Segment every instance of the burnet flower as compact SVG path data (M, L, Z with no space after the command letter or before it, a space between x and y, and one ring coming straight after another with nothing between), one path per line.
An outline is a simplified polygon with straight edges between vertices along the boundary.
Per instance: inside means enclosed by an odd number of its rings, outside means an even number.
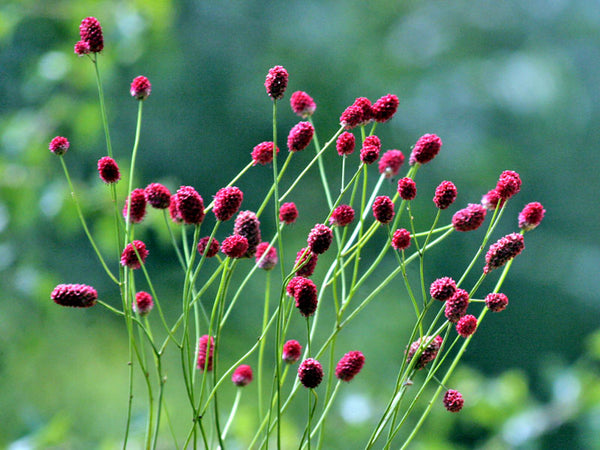
M348 382L352 380L361 370L365 362L365 358L362 352L358 351L352 351L347 353L341 358L336 367L335 374L337 378L343 381Z
M83 284L60 284L55 287L50 296L55 303L59 305L68 307L85 308L95 306L98 296L96 289L91 286Z

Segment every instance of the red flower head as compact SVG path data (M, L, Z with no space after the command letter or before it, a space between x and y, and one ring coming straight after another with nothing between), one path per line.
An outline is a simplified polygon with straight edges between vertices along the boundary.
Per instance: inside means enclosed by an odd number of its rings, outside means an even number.
M336 147L337 151L340 156L348 155L353 153L355 148L355 138L353 134L349 132L342 132L338 137L336 141Z
M453 296L456 291L456 283L452 278L448 277L443 277L434 281L430 286L430 294L432 298L443 302L447 300Z
M316 388L321 382L323 378L323 370L321 364L316 360L312 358L308 358L303 361L300 365L298 371L298 376L301 383L304 387L309 388Z
M243 192L235 186L221 188L216 194L214 198L214 202L213 211L218 221L227 221L236 214L243 200Z
M232 381L236 386L241 387L247 386L253 379L253 373L251 367L248 365L241 365L237 367L232 375Z
M352 222L355 216L355 212L351 206L343 204L336 207L329 219L330 225L334 225L342 227L346 226Z
M295 203L291 202L286 202L288 203L284 203L280 206L279 215L279 220L284 223L288 225L292 223L297 219L298 215L298 211Z
M291 364L295 363L300 359L301 355L302 348L299 342L295 340L289 340L284 344L282 354L282 358L286 363Z
M347 131L356 127L362 123L363 111L359 106L349 105L344 111L340 117L340 124L344 126Z
M313 125L309 122L298 122L290 131L287 140L287 144L289 151L294 152L300 151L305 149L309 144L313 137L315 131Z
M508 298L505 294L499 293L491 293L486 296L485 301L487 308L493 312L501 312L507 307L508 303Z
M385 178L390 178L395 177L398 173L405 159L404 155L401 151L393 149L385 152L379 161L378 166L380 174L385 174Z
M297 254L295 262L294 267L300 267L296 272L297 276L309 277L313 274L317 264L318 260L318 255L307 248L302 248Z
M79 27L80 34L81 40L86 42L89 46L90 52L96 53L102 51L104 45L103 42L103 35L101 26L98 20L94 17L88 17L83 19Z
M199 225L203 220L205 216L203 199L192 186L181 186L176 194L177 204L176 209L183 222L187 224Z
M268 95L275 100L281 99L282 98L287 87L289 77L288 73L284 67L280 66L275 66L269 70L265 82L265 87Z
M198 244L197 249L201 256L206 252L205 258L209 258L214 257L218 252L220 245L219 241L213 237L210 246L207 245L210 238L211 237L207 236L200 239ZM207 246L209 247L207 251Z
M444 395L443 399L443 403L446 409L450 412L459 412L462 408L464 404L464 400L461 393L453 389L449 389Z
M333 234L330 228L323 224L316 224L312 229L308 235L307 242L312 252L317 254L321 254L328 250L330 246L333 239Z
M255 258L257 264L260 269L266 270L270 270L274 268L278 261L277 251L275 247L271 246L268 242L261 242L257 247Z
M81 40L75 44L74 49L74 53L78 55L78 56L82 56L90 53L91 49L89 43L85 41Z
M397 189L399 194L402 199L407 200L413 200L416 196L417 191L416 184L411 178L406 177L399 180Z
M296 114L304 118L308 117L313 115L316 109L316 104L312 98L305 92L301 91L297 91L292 94L290 100L291 108Z
M456 325L456 329L459 335L465 338L470 336L476 332L477 326L477 319L474 315L467 314L459 319Z
M417 163L424 164L431 161L439 153L442 143L441 139L436 134L426 134L419 138L413 149L409 159L409 164L413 165Z
M502 172L497 183L496 190L502 200L507 200L511 197L519 192L522 184L519 174L513 171L507 170Z
M135 312L141 316L145 316L150 313L154 305L153 299L151 295L144 291L140 291L136 293L135 300L132 305Z
M410 232L405 229L397 229L394 233L391 242L393 248L399 251L406 249L410 246Z
M537 227L541 222L543 218L546 211L543 207L540 202L533 202L526 205L523 210L519 213L518 220L519 228L525 231L529 231Z
M443 340L442 336L436 336L434 339L433 336L423 336L423 343L428 343L428 345L423 348L416 362L414 367L419 370L424 368L427 364L435 359L441 347ZM421 338L411 344L408 350L407 363L411 361L413 357L421 346Z
M379 137L375 135L370 135L365 138L363 144L365 146L374 146L378 148L380 151L381 147L381 142Z
M305 278L302 276L296 276L292 278L291 278L286 287L286 292L288 296L292 297L294 296L295 288L297 283L302 281Z
M106 156L99 159L97 166L100 178L103 182L108 184L115 183L120 180L120 173L119 168L117 164L113 158Z
M452 218L452 224L455 230L463 232L475 230L481 226L485 219L487 210L480 204L470 204L465 208L460 210L455 213Z
M251 257L255 255L258 244L261 242L261 238L260 223L255 213L251 211L242 211L237 216L234 223L234 234L245 237L248 242L248 248L244 256L247 257Z
M177 200L177 196L178 195L174 194L170 197L169 209L169 213L172 221L176 223L182 223L183 221L181 215L178 210Z
M369 123L369 122L373 120L373 114L372 107L371 103L369 99L364 97L360 97L355 99L353 106L360 108L362 113L361 118L359 125L365 125Z
M57 304L63 306L70 307L85 308L95 306L98 297L97 292L92 286L81 284L59 284L53 290L50 297Z
M273 142L262 142L254 147L251 154L253 161L253 165L259 164L264 165L272 162L273 158ZM278 146L276 150L279 154L279 150Z
M214 344L214 340L212 336L204 335L199 338L197 368L202 371L206 370L208 371L212 371L213 358Z
M524 236L518 233L513 233L503 237L490 246L485 258L486 262L486 266L484 268L484 273L488 273L492 270L499 268L522 252L524 248Z
M300 278L295 281L293 288L293 292L296 306L302 315L306 317L313 315L317 308L318 302L318 298L316 285L309 278Z
M133 79L131 84L130 91L131 96L139 100L144 100L150 95L151 91L151 84L146 76L139 76Z
M144 263L149 253L144 242L138 240L134 240L133 242L128 244L123 251L121 257L121 264L125 267L132 269L139 269L142 263ZM137 255L137 254L139 254L139 260Z
M395 214L394 209L394 205L391 199L387 196L378 196L374 201L372 208L373 213L376 220L382 224L386 224L390 222L393 218Z
M159 183L151 183L144 189L147 201L153 207L157 209L165 209L169 207L171 202L171 194L168 188L163 185Z
M399 105L399 100L397 96L393 94L388 94L378 99L372 106L372 112L374 120L380 123L386 122L393 117L396 112Z
M457 196L457 189L455 185L450 181L442 181L438 186L435 191L433 201L436 207L441 210L447 209L455 200Z
M371 164L379 158L379 154L381 149L381 144L380 140L377 136L374 135L366 137L363 143L363 146L360 151L360 158L363 163L367 164Z
M457 288L455 292L450 299L447 300L445 310L445 317L451 322L455 323L459 321L459 319L465 315L469 304L469 297L468 292L461 288Z
M365 362L365 358L363 354L359 351L352 351L347 353L341 358L336 367L335 374L337 378L343 381L348 382L352 380L361 370Z
M129 216L132 223L140 223L145 216L146 212L146 198L144 189L138 188L132 191L130 196L131 202L131 206L128 207L128 200L126 200L123 209L122 213L124 218L127 219L128 211L129 208Z
M496 189L492 189L482 197L481 204L488 210L495 210L499 202L501 207L505 201L500 198L499 192Z
M245 237L237 235L233 235L224 239L221 245L221 251L227 256L231 258L235 259L243 257L246 253L248 249L248 241Z
M63 155L69 148L70 144L68 140L64 137L60 136L55 136L51 141L49 145L49 150L53 153L57 155Z

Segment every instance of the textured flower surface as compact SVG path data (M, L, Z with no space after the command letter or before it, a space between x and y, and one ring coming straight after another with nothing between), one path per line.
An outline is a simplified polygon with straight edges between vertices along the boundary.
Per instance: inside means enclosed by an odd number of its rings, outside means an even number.
M159 209L165 209L169 207L171 202L171 193L167 187L159 183L151 183L144 189L148 203L154 208Z
M59 136L55 136L51 141L49 145L49 150L53 153L57 155L63 155L69 149L70 145L69 141L65 137Z
M469 204L467 207L460 210L455 213L452 218L452 224L455 230L463 232L466 232L475 230L481 226L485 220L487 210L482 204Z
M406 177L399 180L397 189L399 194L402 199L407 200L413 200L416 196L417 192L416 183L410 178Z
M236 218L234 224L234 234L245 237L248 242L248 248L244 256L247 257L252 257L255 255L257 247L261 240L260 222L254 212L247 210L245 211L241 211Z
M253 374L251 366L247 365L239 365L234 371L232 375L232 381L236 386L241 387L247 386L253 379Z
M213 364L214 338L212 336L204 335L199 338L198 351L197 368L202 371L211 371Z
M133 310L141 316L145 316L149 314L152 309L154 305L153 299L151 295L147 292L143 291L138 291L135 296L135 300L133 303Z
M482 196L481 203L487 210L495 210L499 202L501 207L504 203L504 200L502 200L499 193L496 189L492 189Z
M461 393L453 389L449 389L444 395L443 399L443 403L446 409L450 412L459 412L462 408L464 404L464 400Z
M447 300L453 296L456 290L456 283L452 278L448 277L443 277L435 280L430 286L430 293L431 297L435 299L443 302Z
M208 258L215 257L218 252L220 245L219 241L213 237L210 243L210 246L208 246L208 251L207 248L208 242L211 237L207 236L200 239L198 243L197 249L200 255L204 255L206 251L205 257Z
M318 298L316 285L309 278L300 278L302 279L297 279L293 288L293 294L296 306L303 316L308 317L314 314L318 305Z
M516 233L512 233L501 238L495 243L491 245L485 257L486 263L484 269L484 273L487 273L502 266L522 252L525 247L523 235Z
M393 218L395 214L394 209L394 205L391 199L387 196L377 196L373 203L372 209L375 219L382 224L386 224L390 222Z
M349 105L344 111L340 117L340 124L344 126L347 131L354 128L361 124L363 115L363 110L359 106Z
M298 216L298 211L295 203L291 202L288 202L281 204L279 212L279 220L284 223L290 225L288 224L294 223Z
M477 319L474 315L467 314L459 319L456 325L456 329L459 335L465 338L474 334L477 328Z
M102 51L104 46L103 38L103 34L101 26L98 20L94 17L88 17L83 19L81 23L79 28L81 40L87 43L89 47L89 51L95 53Z
M318 261L318 254L311 252L309 248L305 247L298 251L295 262L294 267L299 267L296 272L297 276L309 277L313 275L315 269Z
M349 225L354 219L355 215L354 209L350 205L342 204L335 208L330 218L329 219L330 225L334 225L342 227Z
M304 118L308 117L313 115L316 109L316 104L312 97L303 91L296 91L291 95L290 100L290 104L293 111L298 115Z
M486 296L485 301L486 305L488 309L494 312L500 312L504 310L507 306L509 301L507 296L502 293L491 293Z
M410 246L410 242L411 240L409 231L405 229L399 229L394 232L392 237L391 244L393 248L400 251L404 250Z
M264 84L268 95L275 100L281 99L283 96L287 87L289 77L288 73L284 67L279 65L269 69L269 70Z
M434 204L437 208L443 210L448 208L455 200L457 196L457 189L455 185L450 181L442 181L437 187L433 199Z
M248 241L245 237L237 235L232 235L225 238L221 244L221 251L227 256L234 259L240 258L244 256L248 249Z
M234 186L231 186L220 189L216 194L214 198L213 211L217 220L223 221L227 221L236 214L243 200L243 192L238 188Z
M391 178L396 176L404 162L405 158L403 153L399 150L393 149L385 152L381 158L378 163L378 168L380 173L385 175L386 178Z
M361 370L365 362L365 358L361 351L352 351L347 353L341 358L336 367L335 374L337 378L343 381L348 382L352 380Z
M349 155L353 153L355 149L355 137L352 133L348 132L342 132L338 137L336 141L336 150L340 156Z
M374 145L363 145L360 151L360 160L365 164L369 165L375 162L379 158L380 148Z
M146 76L137 76L132 82L130 88L130 92L131 96L139 100L144 100L150 95L151 91L151 84Z
M125 267L132 269L139 269L142 263L144 263L149 253L146 247L145 243L139 240L135 240L131 243L127 244L121 255L121 264Z
M316 388L321 382L323 378L323 370L321 364L316 360L312 358L308 358L303 361L300 365L298 369L298 376L301 383L304 387L309 388Z
M291 364L295 363L299 360L301 356L302 348L299 342L295 340L289 340L284 344L282 354L282 358L286 363Z
M188 224L199 225L203 220L205 216L203 199L192 186L181 186L176 194L177 204L176 208L179 216L180 216L184 223Z
M74 53L78 55L78 56L82 56L91 53L91 49L89 44L87 41L81 40L74 45Z
M289 151L293 152L297 152L305 149L310 143L314 135L314 129L313 125L309 122L299 122L289 132L287 140L287 144Z
M146 214L146 203L147 203L144 189L138 188L132 191L130 196L125 202L122 213L124 218L127 219L128 215L132 223L140 223L144 218ZM131 204L129 207L129 200L131 200Z
M253 161L254 165L258 164L265 165L273 161L273 142L266 141L259 144L254 147L251 154ZM279 152L279 148L277 147L276 151Z
M414 367L419 370L424 368L427 364L435 359L441 347L443 340L442 336L424 336L422 341L420 338L411 344L408 350L407 361L409 363L421 347L421 352L416 362ZM420 346L422 342L427 345L424 347Z
M55 303L59 305L68 307L87 308L95 305L98 297L97 291L91 286L83 284L60 284L55 287L50 296Z
M276 248L270 245L269 242L261 242L257 247L255 256L256 262L259 268L265 270L269 270L273 269L276 265L278 261L277 252Z
M308 245L312 252L317 254L321 254L328 250L330 246L333 239L333 234L330 228L323 224L316 224L312 229L309 234L307 240Z
M372 111L373 119L378 122L382 123L387 121L391 119L396 112L398 108L399 104L399 100L397 96L393 94L388 94L378 99L372 106Z
M498 193L501 199L506 200L518 193L520 190L522 182L518 173L510 170L507 170L502 172L500 176L495 189Z
M98 160L97 168L99 173L99 177L103 182L108 184L115 183L120 180L121 177L119 168L117 164L114 159L108 156L104 156Z
M413 165L417 163L424 164L431 161L440 151L442 144L441 138L434 134L425 134L417 140L409 159L409 164Z
M176 223L181 223L184 221L183 220L180 213L178 209L177 195L173 194L170 198L169 209L169 214L171 218L172 221Z
M461 317L465 315L469 305L469 295L467 291L461 288L457 288L453 295L447 300L445 310L445 317L451 322L455 323L459 321Z
M546 212L541 203L537 202L533 202L526 205L523 210L519 213L518 220L518 224L520 229L527 231L529 231L535 228L540 224L544 217L545 212Z

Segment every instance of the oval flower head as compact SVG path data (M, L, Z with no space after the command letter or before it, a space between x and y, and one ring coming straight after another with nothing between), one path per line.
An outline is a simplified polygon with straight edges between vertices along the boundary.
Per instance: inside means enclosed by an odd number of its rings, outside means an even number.
M275 100L281 99L282 98L287 87L289 77L288 73L284 67L278 65L270 69L269 70L264 84L268 95Z
M290 99L291 108L296 114L304 118L308 117L313 115L316 109L316 104L312 98L306 92L300 91L295 91L292 95Z
M151 91L151 84L146 76L139 76L133 79L131 84L130 91L131 96L139 100L145 100L150 95Z
M352 380L361 370L365 362L365 358L361 351L352 351L345 354L338 363L336 367L335 374L337 378L343 381L348 382Z

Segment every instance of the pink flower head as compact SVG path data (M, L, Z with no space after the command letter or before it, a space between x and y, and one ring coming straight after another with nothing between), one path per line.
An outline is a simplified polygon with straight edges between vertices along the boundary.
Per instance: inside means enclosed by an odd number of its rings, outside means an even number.
M214 339L212 336L204 335L199 338L198 351L197 368L202 371L212 371L213 359L214 343Z
M378 122L382 123L387 121L393 117L397 110L399 105L399 100L397 96L393 94L389 94L380 98L372 105L372 109L373 119Z
M488 273L492 270L499 268L522 252L525 246L523 235L516 233L512 233L501 238L495 243L491 245L485 257L486 263L484 269L484 273Z
M299 342L295 340L289 340L284 344L282 354L282 358L286 363L291 364L295 363L300 359L301 355L302 348Z
M169 209L169 213L172 221L176 223L182 223L183 219L178 209L177 195L173 194L170 198Z
M348 155L353 153L355 148L355 137L352 133L348 132L342 132L338 137L336 141L336 149L339 155L342 156Z
M413 165L417 163L422 164L430 162L439 153L442 143L441 139L435 134L426 134L419 138L412 150L409 160L409 164Z
M247 386L253 379L253 374L251 366L247 365L239 365L234 371L232 375L232 381L236 386L241 387Z
M57 155L63 155L69 148L70 144L68 140L64 137L60 136L55 136L51 141L49 145L49 150L53 153Z
M481 203L487 210L495 210L499 202L501 207L505 201L500 198L499 192L495 189L492 189L485 194L482 198Z
M279 215L279 220L284 223L288 225L292 223L297 219L298 215L298 211L295 203L291 202L286 202L288 203L284 203L280 206Z
M313 315L317 308L318 302L317 288L313 281L307 278L300 278L295 281L293 292L296 306L302 315L306 317Z
M360 151L360 160L365 164L369 165L376 161L379 158L380 148L376 146L372 145L363 145Z
M340 117L340 124L344 126L347 131L356 127L362 123L363 111L359 106L349 105L344 111Z
M435 191L433 201L436 207L441 210L447 209L455 200L457 196L457 189L455 185L450 181L442 181L438 186Z
M308 235L307 242L312 252L317 254L321 254L328 250L331 244L333 238L333 234L331 229L325 225L319 223L314 226Z
M445 310L445 317L451 322L455 323L459 321L459 319L465 315L469 305L469 296L468 292L461 288L457 288L454 294L447 300Z
M404 162L405 158L403 153L399 150L392 149L385 152L379 161L378 166L380 174L385 174L385 178L390 178L394 177L398 174L399 170Z
M533 202L526 205L523 210L519 213L518 220L519 228L525 231L529 231L537 227L541 222L544 217L545 212L546 212L541 203L537 202Z
M270 270L274 268L278 261L277 251L275 247L271 246L268 242L261 242L257 247L255 258L257 264L260 269L266 270Z
M390 222L393 218L395 214L394 209L394 205L391 199L387 196L378 196L374 201L372 208L373 213L376 220L382 224L386 224Z
M312 358L308 358L303 361L300 365L298 371L298 376L301 383L304 387L312 389L317 387L321 382L323 378L323 370L321 364L316 360Z
M205 257L208 258L214 257L218 252L220 245L218 240L213 237L211 241L209 246L208 242L211 237L207 236L200 239L198 243L197 249L200 255L204 255L206 251ZM208 251L207 249L208 246Z
M349 225L353 221L355 216L355 212L352 207L348 205L342 204L335 208L332 214L329 219L330 225L334 225L342 227Z
M159 183L150 183L144 190L148 202L153 208L160 209L165 209L169 207L171 202L171 194L168 188L163 185Z
M289 132L287 140L287 144L289 151L293 152L297 152L305 149L310 143L314 135L314 129L313 125L309 122L300 122L293 127Z
M90 53L92 51L88 42L83 40L80 40L75 44L74 49L74 53L78 55L78 56L82 56Z
M90 52L96 53L102 51L104 45L103 42L103 35L101 26L98 20L94 17L88 17L83 19L79 27L80 34L81 40L86 42L89 46Z
M453 389L449 389L444 395L443 400L444 407L450 412L458 412L462 409L464 404L464 400L461 393Z
M397 189L399 194L402 199L407 200L413 200L416 196L417 191L416 184L411 178L406 177L399 180Z
M50 297L56 304L68 307L87 308L95 305L98 297L97 291L91 286L83 284L60 284L55 287L50 296Z
M254 147L251 154L253 161L253 165L259 164L264 165L273 162L273 142L262 142ZM279 148L277 147L276 151L279 152Z
M245 237L237 235L231 235L223 240L221 244L221 251L227 256L233 259L240 258L244 256L248 249L248 241Z
M365 146L374 146L378 148L380 151L381 147L381 142L379 137L375 135L370 135L365 138L363 144Z
M410 246L410 232L405 229L397 229L394 233L391 242L393 248L399 251L406 249Z
M459 335L465 338L470 336L476 332L477 326L477 319L474 315L467 314L459 319L456 325L456 329Z
M502 172L497 183L496 190L502 200L507 200L511 197L519 192L522 184L519 174L516 172L508 170Z
M316 109L316 104L312 98L306 92L300 91L295 91L291 96L290 101L291 107L295 114L304 118L308 117L313 115Z
M362 113L361 118L359 125L365 125L369 123L369 122L373 120L373 114L372 107L371 103L369 99L364 97L360 97L355 99L353 106L360 108Z
M481 204L470 204L465 208L460 210L455 213L452 218L452 224L455 230L465 232L475 230L481 226L485 219L487 211Z
M129 217L132 223L140 223L145 216L146 212L146 198L144 189L138 188L132 191L130 196L125 202L122 213L124 218L127 220L128 214L129 212ZM128 206L129 202L129 198L131 201L131 206Z
M238 188L234 186L231 186L220 189L216 194L214 199L213 211L218 221L227 221L236 214L243 200L243 192Z
M442 336L423 336L422 341L421 338L411 344L408 350L407 361L409 363L421 347L421 352L416 362L414 367L419 370L424 368L427 364L435 359L441 347L443 340ZM423 341L423 344L428 343L425 347L420 346Z
M294 267L300 267L296 272L297 276L309 277L313 274L317 264L318 260L318 255L307 248L302 248L297 254L295 262Z
M241 211L236 218L234 224L234 234L245 237L248 242L248 248L244 256L247 257L252 257L255 255L257 247L261 240L260 222L254 212L246 210L248 211Z
M145 316L150 313L154 305L153 299L151 295L144 291L138 291L135 296L135 300L132 305L135 312L141 316Z
M146 76L139 76L134 78L131 84L130 88L130 92L131 96L139 100L144 100L150 95L151 91L151 84Z
M336 367L335 374L337 378L343 381L348 382L352 380L361 370L365 362L365 358L361 351L352 351L347 353L341 358Z
M122 253L121 258L121 265L122 265L131 269L139 269L142 263L144 263L149 253L144 242L139 240L135 240L131 243L127 244ZM137 254L139 254L139 259L137 255Z
M115 183L121 179L119 168L117 164L114 159L108 156L106 156L99 159L97 166L100 178L103 182L108 184Z
M203 220L205 216L203 199L192 186L181 186L176 194L177 211L184 223L188 224L199 225Z
M456 283L452 278L448 277L443 277L435 280L430 286L430 294L432 298L443 302L447 300L453 296L456 290Z
M302 276L296 276L292 278L291 278L286 287L286 292L288 296L293 297L294 297L295 288L297 283L302 281L305 278Z
M281 99L282 98L287 87L289 77L288 73L284 67L278 65L273 67L274 68L269 69L265 82L265 86L267 94L275 100Z
M491 293L486 296L485 301L487 307L490 311L495 312L500 312L507 308L508 302L508 298L505 294L501 293Z

